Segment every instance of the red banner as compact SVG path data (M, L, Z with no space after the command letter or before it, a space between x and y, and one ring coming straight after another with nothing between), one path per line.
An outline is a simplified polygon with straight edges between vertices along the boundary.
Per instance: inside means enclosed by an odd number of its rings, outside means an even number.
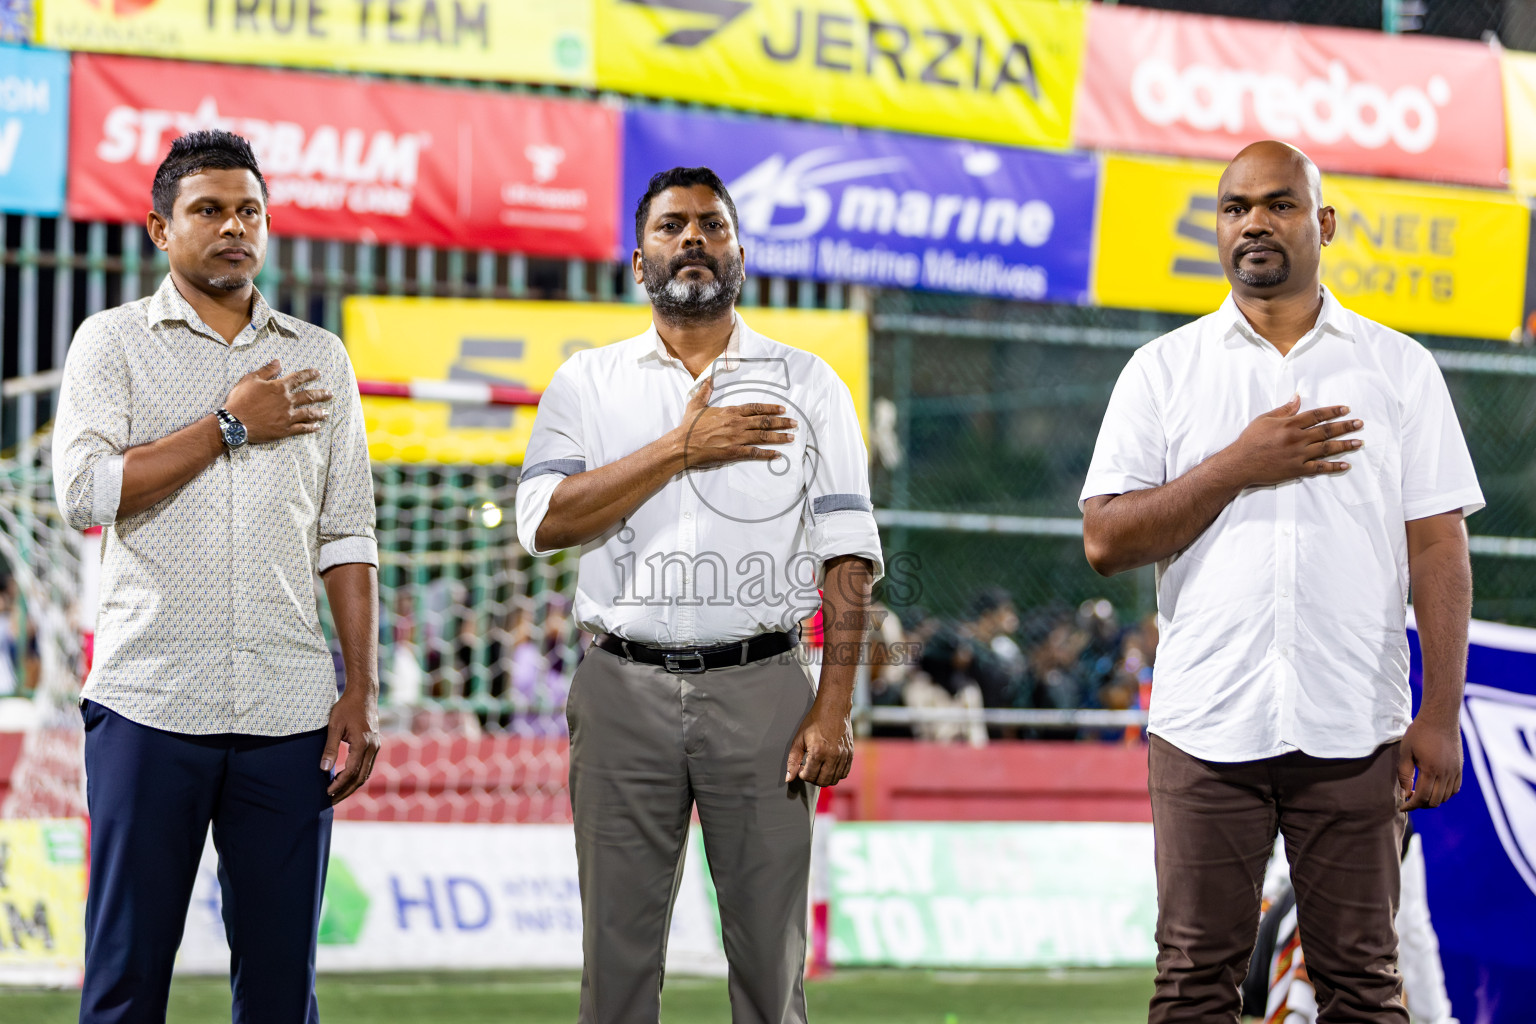
M1087 49L1076 103L1074 141L1078 146L1146 151L1226 160L1251 141L1272 137L1295 144L1327 170L1497 186L1507 182L1501 82L1497 55L1480 43L1178 14L1094 3L1090 8Z
M539 255L610 259L616 238L619 119L616 111L597 104L436 87L361 81L289 72L77 53L73 59L67 212L77 220L141 221L149 208L152 177L175 136L217 126L250 139L270 188L273 232L285 236L519 251Z

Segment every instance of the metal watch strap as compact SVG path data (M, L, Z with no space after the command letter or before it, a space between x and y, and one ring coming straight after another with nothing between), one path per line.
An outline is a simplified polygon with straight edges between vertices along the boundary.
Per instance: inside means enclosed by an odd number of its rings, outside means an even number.
M244 434L244 424L235 416L226 409L220 408L214 412L220 425L221 438L228 447L240 447L245 443ZM231 444L229 438L229 430L232 426L242 428L242 440L237 444Z

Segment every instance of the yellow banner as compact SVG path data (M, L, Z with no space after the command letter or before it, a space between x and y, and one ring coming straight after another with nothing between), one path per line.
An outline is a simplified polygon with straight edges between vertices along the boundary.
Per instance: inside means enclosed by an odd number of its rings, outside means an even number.
M0 981L27 984L77 984L84 964L84 909L86 893L86 827L81 819L56 820L0 820Z
M649 326L649 305L383 297L350 297L344 303L344 339L360 381L473 381L538 390L545 389L558 366L575 351L623 340L644 332ZM535 415L534 408L453 406L446 403L371 397L363 399L371 453L374 460L458 464L521 464ZM762 335L822 356L847 383L866 431L868 398L867 323L864 314L855 312L754 308L741 311L743 319Z
M774 0L720 0L707 4L681 0L597 0L596 29L597 75L599 88L683 99L799 117L1006 143L1062 147L1068 145L1072 105L1086 38L1086 3L1076 0L823 0L813 3L785 3Z
M593 82L592 0L222 0L37 0L38 44L57 48L200 60L592 86Z
M1323 255L1323 281L1347 308L1401 331L1505 339L1521 325L1530 219L1524 203L1512 196L1494 192L1331 175L1323 176L1324 201L1337 209L1338 233ZM1229 290L1216 247L1216 190L1222 164L1111 156L1105 158L1095 274L1095 296L1102 305L1192 313L1214 312Z
M1511 187L1525 195L1536 195L1536 55L1501 49L1500 54L1503 83L1510 180Z

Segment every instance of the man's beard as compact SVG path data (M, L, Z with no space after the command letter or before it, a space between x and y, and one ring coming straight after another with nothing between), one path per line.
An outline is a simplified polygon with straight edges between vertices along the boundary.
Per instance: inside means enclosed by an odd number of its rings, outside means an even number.
M1242 263L1243 256L1247 253L1235 255L1233 261L1234 276L1248 287L1263 288L1277 286L1287 281L1291 270L1291 266L1288 254L1278 250L1270 250L1278 252L1281 257L1281 265L1257 272L1245 269Z
M742 261L734 254L728 254L723 262L701 252L679 254L666 264L642 255L643 282L657 317L672 323L683 325L708 322L722 318L735 304L744 280ZM684 281L677 276L688 263L699 263L711 271L712 277L709 281Z
M230 273L209 278L208 283L215 288L227 291L237 291L252 283L254 275L247 273Z

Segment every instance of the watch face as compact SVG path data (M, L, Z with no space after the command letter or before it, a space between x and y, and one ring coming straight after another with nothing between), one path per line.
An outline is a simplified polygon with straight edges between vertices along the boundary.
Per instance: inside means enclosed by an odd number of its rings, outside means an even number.
M247 429L243 424L234 423L224 425L224 435L226 444L233 448L244 444L247 439Z

